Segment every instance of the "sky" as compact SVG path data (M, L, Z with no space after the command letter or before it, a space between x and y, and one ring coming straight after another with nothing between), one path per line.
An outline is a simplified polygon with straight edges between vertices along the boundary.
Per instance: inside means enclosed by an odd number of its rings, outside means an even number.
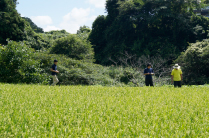
M38 26L44 29L45 33L46 32L53 30L61 30L63 29L70 33L75 34L80 27L81 26L85 25L91 28L93 23L97 16L101 15L105 15L107 14L105 10L105 4L106 0L18 0L19 3L16 8L19 14L23 17L28 17Z

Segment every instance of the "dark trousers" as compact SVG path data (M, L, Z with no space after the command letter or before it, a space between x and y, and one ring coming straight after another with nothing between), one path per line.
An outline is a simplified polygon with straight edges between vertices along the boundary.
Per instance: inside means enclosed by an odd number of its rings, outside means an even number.
M174 81L174 87L181 87L182 86L181 81Z
M145 82L146 86L155 86L153 84L153 80L151 79L145 79Z

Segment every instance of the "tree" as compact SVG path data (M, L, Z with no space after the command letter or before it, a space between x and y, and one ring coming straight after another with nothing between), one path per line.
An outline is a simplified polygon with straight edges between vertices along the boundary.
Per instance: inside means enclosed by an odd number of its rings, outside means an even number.
M34 23L33 22L30 18L26 17L22 17L23 19L29 23L31 28L37 33L44 33L43 29L39 27Z
M1 65L0 72L0 82L13 83L41 83L45 81L47 82L49 78L47 74L45 74L41 73L42 69L40 68L39 67L39 61L33 59L34 53L34 52L30 47L26 45L22 42L8 41L8 45L4 46L0 46L0 67Z
M170 58L171 54L174 58L187 48L188 42L193 43L197 40L201 41L207 37L208 33L208 19L204 17L198 17L195 15L193 15L193 9L197 7L198 8L200 7L198 2L194 0L183 1L179 0L173 0L167 1L161 0L157 1L153 0L123 0L119 1L115 0L108 0L106 4L106 9L108 13L107 17L104 20L105 23L98 22L99 18L95 20L89 39L94 46L95 50L96 59L97 63L100 63L105 65L112 64L108 61L109 57L116 59L116 57L123 56L122 54L125 50L129 53L136 54L137 56L148 55L153 56L160 55L164 58ZM104 33L102 41L98 40L96 36L100 36ZM103 28L102 32L97 30L99 25L99 29ZM99 47L99 50L95 49ZM105 55L103 56L97 56L99 55Z
M51 50L51 53L54 54L62 54L66 55L71 58L73 58L79 60L88 60L93 61L94 55L93 49L92 46L89 41L81 39L76 35L71 34L66 37L60 38L56 40L54 45Z
M126 83L127 85L130 81L131 82L137 86L144 86L144 68L148 67L147 66L147 63L151 63L155 73L154 80L155 78L155 83L159 85L166 85L170 82L167 81L171 79L170 78L166 77L170 75L171 68L167 63L172 60L170 59L163 59L160 55L154 56L156 57L144 56L138 57L135 55L130 54L127 52L125 52L123 57L118 57L118 59L114 60L110 58L110 59L116 66L119 65L123 67L124 68L123 72L124 76L122 77L122 81Z
M106 10L108 14L107 16L107 20L108 24L107 23L108 26L111 25L111 24L116 18L119 14L119 8L118 10L119 6L119 3L118 3L120 0L108 0L106 2ZM123 1L125 0L121 0L122 1Z
M86 33L90 33L91 31L91 29L87 26L83 25L85 26L81 26L79 30L78 29L77 34Z
M9 38L11 40L18 41L22 41L24 37L24 33L25 23L24 21L17 12L16 7L16 0L15 1L7 0L1 0L0 3L0 12L3 12L1 13L0 14L0 42L1 44L5 44L7 43L6 39Z
M107 27L106 22L106 16L102 15L103 16L98 16L94 22L93 23L92 27L92 31L89 36L88 40L90 41L93 46L95 54L96 62L96 63L100 64L104 64L109 61L108 60L105 55L106 53L107 55L107 50L105 53L105 47L107 42L105 38L105 31Z
M209 73L208 71L209 67L208 62L209 64L209 45L208 40L206 40L204 41L190 44L189 48L179 56L177 60L175 62L180 64L182 67L184 78L184 83L191 85L198 85L207 84L209 81Z
M36 33L31 27L29 23L30 22L25 22L24 34L24 38L23 39L25 44L36 50L43 50L45 48L49 48L50 42L41 35L43 33Z
M87 26L83 25L85 26L81 26L79 30L77 32L77 36L82 39L87 40L91 31L91 29Z

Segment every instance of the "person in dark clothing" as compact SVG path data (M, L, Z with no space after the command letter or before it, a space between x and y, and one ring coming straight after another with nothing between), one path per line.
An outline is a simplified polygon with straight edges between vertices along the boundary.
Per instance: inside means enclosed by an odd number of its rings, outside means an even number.
M151 69L151 64L149 64L151 63L147 64L147 68L145 68L144 72L145 78L145 82L146 86L155 86L153 84L153 80L152 75L154 75L154 72L152 68Z
M54 60L54 63L51 68L52 75L53 79L53 83L52 86L55 86L59 81L57 77L57 73L59 73L59 71L57 69L57 65L58 61L56 60Z

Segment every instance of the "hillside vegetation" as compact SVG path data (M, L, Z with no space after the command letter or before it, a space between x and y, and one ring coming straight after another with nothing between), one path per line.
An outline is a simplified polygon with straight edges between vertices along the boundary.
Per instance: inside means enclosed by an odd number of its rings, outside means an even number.
M200 9L207 6L208 1L203 0L200 2L195 0L180 1L174 0L166 1L162 0L158 1L152 0L106 0L106 6L107 16L101 15L96 18L91 28L84 25L79 28L76 34L70 34L64 30L45 32L27 17L21 17L16 9L17 0L0 0L0 53L0 82L9 83L28 83L51 84L50 70L54 58L59 60L58 68L61 72L59 77L61 85L97 85L136 86L143 86L144 78L143 71L147 63L151 63L156 74L155 79L156 85L164 85L170 83L170 76L171 68L174 63L179 63L182 67L184 78L184 84L204 84L208 83L208 54L209 19L201 15L196 15L193 9Z

